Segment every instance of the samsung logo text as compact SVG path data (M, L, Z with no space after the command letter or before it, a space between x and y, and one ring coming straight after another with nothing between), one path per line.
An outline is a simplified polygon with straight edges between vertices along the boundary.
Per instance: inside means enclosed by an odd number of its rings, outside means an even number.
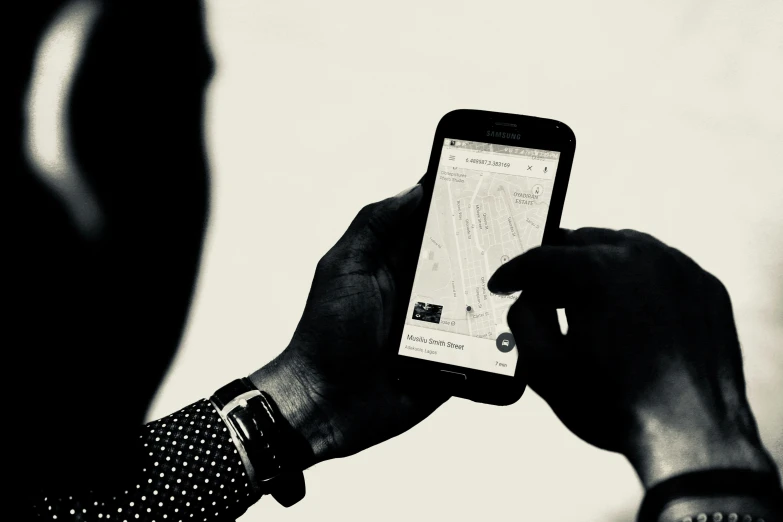
M521 140L521 134L514 133L510 133L487 130L486 133L487 137L499 138L504 139Z

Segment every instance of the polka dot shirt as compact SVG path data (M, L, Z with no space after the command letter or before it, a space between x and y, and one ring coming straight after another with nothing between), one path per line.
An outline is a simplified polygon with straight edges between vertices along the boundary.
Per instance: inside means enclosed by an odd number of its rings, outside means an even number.
M251 505L252 491L242 463L225 425L211 403L205 399L145 426L137 442L142 446L144 458L139 464L141 472L126 488L110 497L99 497L93 492L62 498L43 494L33 508L39 519L65 521L135 522L140 521L171 522L207 522L235 520Z

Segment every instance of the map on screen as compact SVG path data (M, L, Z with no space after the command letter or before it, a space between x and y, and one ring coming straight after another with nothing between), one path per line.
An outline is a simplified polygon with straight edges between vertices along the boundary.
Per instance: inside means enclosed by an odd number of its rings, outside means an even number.
M420 334L422 328L481 339L498 341L498 350L505 353L506 342L497 338L510 330L505 322L508 311L518 294L503 296L490 293L486 284L493 273L504 263L541 243L544 231L558 159L557 153L446 139L439 165L406 321L406 331ZM464 365L474 366L475 355L464 353L459 360L465 359ZM462 352L489 345L467 342ZM413 353L410 344L406 355L425 358L427 351ZM427 358L439 360L434 349Z

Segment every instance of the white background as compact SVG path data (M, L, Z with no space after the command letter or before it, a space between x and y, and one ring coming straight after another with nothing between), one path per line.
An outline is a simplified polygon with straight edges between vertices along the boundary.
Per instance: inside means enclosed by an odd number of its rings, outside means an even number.
M212 392L215 388L266 363L286 346L299 318L317 260L334 243L363 204L390 196L415 183L426 167L436 123L443 114L455 108L475 108L556 118L570 125L577 135L577 150L562 223L566 227L597 226L645 230L685 252L723 280L732 295L744 352L749 393L764 439L779 463L783 462L783 214L782 3L776 0L590 1L296 1L208 1L208 25L218 68L208 96L207 138L212 170L212 210L197 295L183 345L149 415L155 419ZM265 498L241 520L448 521L500 520L607 521L631 520L643 491L623 458L591 448L568 432L539 398L529 391L516 406L499 408L454 399L409 433L348 459L325 463L307 472L308 496L288 510Z

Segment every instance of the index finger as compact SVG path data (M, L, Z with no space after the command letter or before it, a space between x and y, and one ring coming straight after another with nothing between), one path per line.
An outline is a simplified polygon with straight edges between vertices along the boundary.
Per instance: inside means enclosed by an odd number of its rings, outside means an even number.
M507 294L520 291L531 294L557 307L561 307L581 301L590 295L597 285L601 269L595 250L601 246L556 246L546 245L532 249L502 265L493 275L487 283L488 289L494 293Z

